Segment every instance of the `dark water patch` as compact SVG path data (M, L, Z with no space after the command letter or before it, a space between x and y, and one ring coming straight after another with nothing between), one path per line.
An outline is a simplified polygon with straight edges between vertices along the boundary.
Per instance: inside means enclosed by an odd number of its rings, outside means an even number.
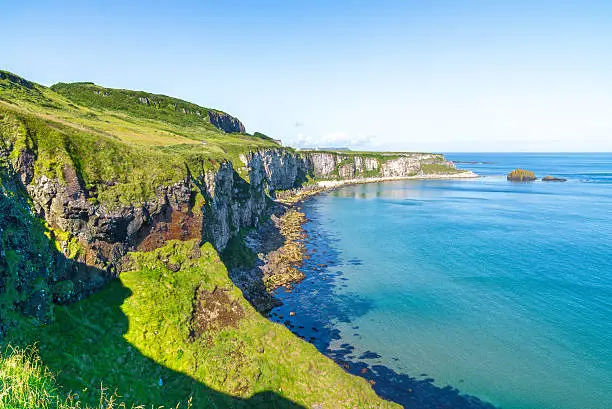
M377 364L371 366L367 362L351 360L346 352L354 350L345 344L346 347L327 354L330 357L348 372L354 375L359 376L367 380L379 396L395 402L406 408L419 408L432 409L436 408L475 409L496 409L492 404L485 402L474 396L462 394L459 389L450 386L440 387L434 384L434 378L417 379L406 374L399 373L386 366ZM378 354L367 351L371 355L379 356ZM421 377L427 375L421 373Z
M485 403L474 397L461 394L456 388L435 386L433 378L418 379L396 371L379 363L382 357L378 352L368 350L358 354L354 345L348 342L343 342L337 347L331 347L334 342L343 339L340 330L336 328L338 322L350 323L376 308L374 301L358 294L339 290L344 288L348 279L345 272L348 268L362 266L364 261L355 257L343 261L341 252L333 247L337 239L327 232L325 227L313 213L317 210L305 205L305 210L309 220L305 227L307 232L317 232L310 235L306 243L309 258L305 262L301 269L307 277L290 292L281 289L275 294L284 304L274 309L270 315L271 320L286 325L295 335L311 343L321 352L337 362L340 366L350 373L365 378L380 396L398 403L407 408L480 408L493 409L492 405ZM352 330L358 330L360 325L352 325ZM399 358L393 357L392 360L399 362ZM353 333L357 338L360 333Z

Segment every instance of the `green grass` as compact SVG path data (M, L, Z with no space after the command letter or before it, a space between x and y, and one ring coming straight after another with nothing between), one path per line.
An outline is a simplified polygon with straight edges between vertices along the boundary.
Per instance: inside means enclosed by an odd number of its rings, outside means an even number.
M421 164L421 170L425 175L436 174L454 174L464 172L453 167L449 166L445 164Z
M257 255L248 247L244 241L247 231L243 230L237 235L230 239L227 244L221 255L223 261L228 270L235 268L253 268L257 259Z
M55 375L43 364L35 347L22 348L9 346L0 352L0 407L4 409L125 409L129 408L136 409L144 409L144 406L127 405L102 385L97 391L98 399L97 403L92 405L82 404L77 393L65 393L57 383ZM190 402L187 403L186 408L190 408Z
M43 327L23 322L8 340L12 345L30 345L37 343L42 360L54 375L64 394L78 393L83 403L94 406L98 401L100 384L113 391L127 404L163 405L172 406L192 399L195 408L296 407L294 403L308 407L319 404L327 408L379 408L396 406L378 399L365 380L347 374L332 361L322 356L312 345L297 338L284 327L271 322L257 313L228 278L225 267L210 244L199 246L196 241L184 242L174 241L153 252L132 254L135 270L122 275L106 289L76 304L56 307L55 322ZM224 292L243 312L233 324L210 329L199 338L193 338L192 313L196 291L212 293L216 290ZM168 265L181 266L177 272L171 272Z

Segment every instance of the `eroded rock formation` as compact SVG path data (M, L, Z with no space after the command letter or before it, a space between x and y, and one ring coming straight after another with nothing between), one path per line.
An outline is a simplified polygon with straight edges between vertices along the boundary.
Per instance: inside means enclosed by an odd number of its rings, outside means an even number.
M228 114L216 111L210 110L209 113L209 118L212 125L221 130L227 133L245 133L245 128L240 120Z

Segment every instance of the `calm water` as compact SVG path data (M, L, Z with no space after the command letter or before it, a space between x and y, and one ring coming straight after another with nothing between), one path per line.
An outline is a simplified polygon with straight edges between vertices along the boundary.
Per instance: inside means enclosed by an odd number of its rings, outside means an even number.
M307 245L313 256L303 266L308 278L291 292L278 293L285 305L274 310L275 319L286 324L327 354L350 363L352 372L359 373L367 366L365 377L376 379L378 392L408 406L416 407L450 391L437 388L448 385L502 408L612 408L612 154L449 154L448 159L467 162L459 165L485 176L476 180L450 181L403 181L346 187L306 202L302 207L311 221L305 226L310 236ZM508 183L502 175L517 167L531 169L540 177L550 174L570 179L567 183Z

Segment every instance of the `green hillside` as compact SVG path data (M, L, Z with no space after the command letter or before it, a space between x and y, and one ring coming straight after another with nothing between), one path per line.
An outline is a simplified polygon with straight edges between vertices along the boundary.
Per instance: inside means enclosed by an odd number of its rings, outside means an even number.
M220 161L232 160L236 165L240 165L239 155L250 150L279 146L270 139L246 134L228 134L214 127L206 116L209 110L177 99L141 92L108 89L89 84L58 84L49 88L30 82L10 73L0 71L0 127L3 132L2 144L16 144L15 155L20 145L27 146L37 155L35 174L62 179L65 165L74 165L87 189L97 192L98 201L109 205L143 201L151 198L156 187L173 183L186 177L185 164L197 170L215 167ZM148 98L152 105L142 104L137 98Z
M5 71L0 71L0 102L2 110L34 115L52 126L64 125L80 131L101 137L106 137L130 144L136 144L149 147L166 147L181 144L206 147L202 152L216 159L231 158L233 153L254 148L278 145L267 139L245 134L226 134L213 126L208 117L208 112L223 113L174 98L144 92L103 88L92 83L56 84L49 88L34 83ZM147 103L141 102L140 98L146 99Z
M349 375L310 344L294 336L286 327L273 323L256 312L229 278L227 270L213 246L199 239L166 241L162 247L128 253L129 266L102 290L76 303L64 304L75 292L83 273L106 278L110 272L89 265L88 244L38 218L34 203L24 185L43 176L67 185L79 183L90 201L124 209L154 197L156 188L184 179L190 170L199 174L228 159L240 165L239 155L260 148L279 146L267 137L223 132L210 123L205 108L172 98L140 92L108 89L89 84L61 84L48 88L0 70L0 265L0 408L107 408L136 405L173 407L180 403L183 409L190 401L194 408L383 408L396 406L377 397L366 380ZM33 161L33 175L17 172L27 160ZM35 344L39 354L24 353ZM246 175L246 169L236 168L241 175ZM60 269L70 278L59 277Z

